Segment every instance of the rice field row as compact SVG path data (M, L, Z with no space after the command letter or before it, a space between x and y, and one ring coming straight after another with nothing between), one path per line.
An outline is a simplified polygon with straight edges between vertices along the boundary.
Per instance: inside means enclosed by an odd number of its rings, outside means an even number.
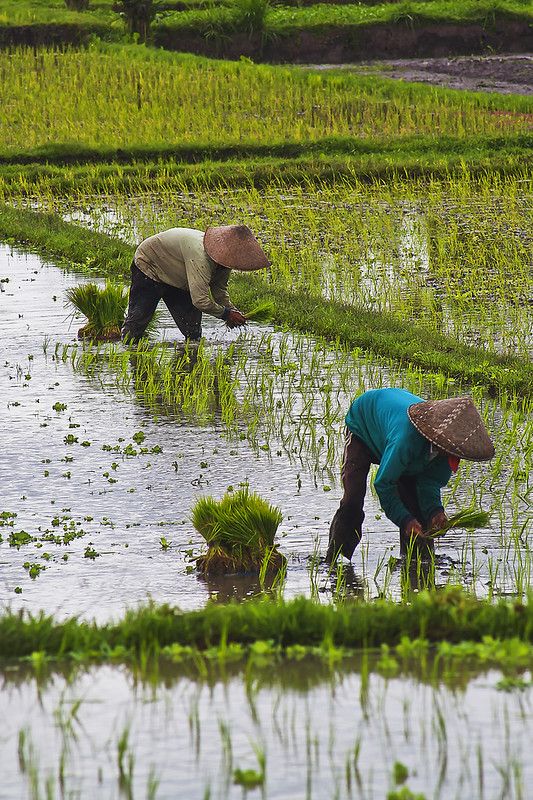
M81 196L65 202L44 192L32 200L39 208L59 212L90 227L117 236L132 244L162 229L176 225L206 227L217 220L221 223L247 222L267 246L272 262L269 279L274 286L317 300L324 299L392 314L404 323L414 322L434 332L444 332L463 343L528 358L532 351L530 300L533 296L533 241L530 235L533 218L531 184L527 176L474 178L466 170L461 176L443 181L416 182L401 179L367 184L354 179L334 185L287 186L276 184L257 189L251 187L194 192L174 180L159 179L156 193L85 198L82 184L78 187Z
M104 47L82 51L61 51L20 49L0 52L0 82L2 86L3 113L0 119L0 150L10 153L23 146L30 148L51 142L124 147L145 144L249 142L306 141L329 136L380 137L419 134L467 136L511 131L515 133L531 130L530 101L523 99L461 94L451 91L344 74L320 74L278 67L260 66L243 62L231 63L125 48Z

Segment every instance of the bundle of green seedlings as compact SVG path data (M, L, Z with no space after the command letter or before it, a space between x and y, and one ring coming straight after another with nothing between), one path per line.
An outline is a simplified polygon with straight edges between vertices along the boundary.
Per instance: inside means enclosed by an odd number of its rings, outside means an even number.
M112 341L119 340L121 336L121 327L124 317L128 301L127 291L123 285L107 280L105 286L101 287L94 283L83 284L69 288L66 293L68 305L73 308L73 313L79 312L87 318L87 323L78 330L78 338L99 341Z
M247 320L262 323L269 323L274 319L275 311L275 306L273 302L268 300L257 304L257 305L245 314Z
M274 543L275 534L282 519L281 510L245 488L235 492L227 492L220 501L208 496L200 498L192 509L192 521L194 526L207 542L208 552L197 558L196 564L200 572L211 575L233 573L262 572L266 574L276 572L287 562Z
M444 526L431 534L432 538L440 537L452 529L461 528L469 530L474 530L487 527L490 520L490 513L474 508L470 508L459 512L449 518Z

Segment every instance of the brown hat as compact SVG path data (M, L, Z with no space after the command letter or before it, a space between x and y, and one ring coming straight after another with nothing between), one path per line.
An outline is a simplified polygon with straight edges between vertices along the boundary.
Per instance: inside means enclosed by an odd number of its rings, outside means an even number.
M204 237L204 248L208 256L218 264L224 267L245 271L259 270L268 267L270 263L260 245L250 229L245 225L229 225L207 228Z
M449 454L472 461L482 461L489 460L494 456L495 450L481 417L471 397L465 396L433 401L425 401L413 404L407 410L408 415L415 428L429 441Z

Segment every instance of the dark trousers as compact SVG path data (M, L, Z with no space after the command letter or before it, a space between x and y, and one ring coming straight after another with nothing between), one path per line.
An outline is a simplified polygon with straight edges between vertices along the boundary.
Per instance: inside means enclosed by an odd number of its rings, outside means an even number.
M341 476L344 492L339 508L334 516L330 527L329 544L326 559L332 563L340 552L350 560L362 536L362 525L365 517L363 505L366 492L368 475L371 463L376 463L368 447L346 427L345 432L346 438L341 472ZM419 505L416 487L416 478L404 475L399 480L397 485L400 498L408 510L422 525L425 521ZM418 542L420 550L430 552L433 548L433 541L428 539ZM404 531L400 530L401 551L406 552L409 541Z
M145 275L132 260L131 269L131 282L128 308L122 328L122 339L138 340L142 337L157 308L159 301L163 300L179 329L188 340L200 340L202 333L201 323L202 317L202 312L194 306L189 292L152 279Z

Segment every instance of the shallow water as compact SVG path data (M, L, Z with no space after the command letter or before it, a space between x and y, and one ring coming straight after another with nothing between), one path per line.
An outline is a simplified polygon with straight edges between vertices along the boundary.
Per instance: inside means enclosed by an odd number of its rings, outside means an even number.
M17 668L1 673L0 714L3 721L0 749L2 768L1 799L44 796L47 781L51 797L143 797L232 800L247 795L233 781L234 769L260 770L256 753L265 754L265 785L249 795L274 800L357 798L382 800L393 787L392 768L397 760L408 768L407 786L428 798L464 798L486 800L527 798L533 775L529 746L533 732L532 690L509 693L496 690L502 673L494 669L474 677L462 672L444 683L426 683L408 675L389 679L373 672L360 673L357 667L333 667L304 661L254 667L241 674L230 668L225 679L202 680L187 675L183 668L166 665L157 679L144 685L123 666L95 666L65 675L44 668L38 681L30 671ZM119 766L119 739L124 745L122 781ZM148 787L157 781L157 789L151 796Z
M62 617L75 614L104 620L149 597L187 609L202 606L210 594L223 599L255 593L259 587L254 578L228 578L207 584L196 577L190 555L200 553L202 542L188 518L196 496L206 492L220 497L227 487L246 483L282 509L284 519L279 532L282 550L289 558L285 595L313 593L328 600L337 581L315 557L325 550L329 523L339 501L337 474L342 438L342 418L353 391L337 391L332 437L336 446L331 470L320 471L272 443L268 453L246 440L230 440L220 419L201 426L174 415L157 415L134 394L83 376L54 356L54 342L74 343L78 323L70 321L64 306L65 289L81 279L31 256L20 255L3 246L0 250L1 305L0 330L0 399L7 445L2 460L3 489L0 510L18 515L0 528L0 601L14 608L43 609ZM344 577L347 592L367 596L400 592L400 570L392 564L383 586L390 555L399 556L398 531L383 515L371 490L367 495L364 539ZM466 548L464 532L453 533L437 546L437 583L446 583L457 568L459 579L474 584L481 594L488 592L488 559L510 558L498 519L492 529L476 533L474 555ZM470 502L472 488L484 482L484 500L509 505L508 518L526 522L524 502L504 493L511 466L491 480L483 466L473 465L455 489L452 505ZM211 348L226 347L240 336L205 316L205 337ZM254 360L266 330L259 326L252 326L242 343ZM9 534L23 530L41 540L17 548L8 545ZM180 337L168 316L162 319L161 336L173 340ZM133 444L139 455L132 456L101 449L105 445L121 448ZM510 576L503 575L502 566L496 583L507 590L514 590ZM132 436L142 430L147 453L141 454ZM66 534L72 540L66 546L41 538ZM371 379L387 382L389 373L380 367ZM45 569L33 580L29 568L36 564ZM167 550L161 549L161 536L171 543ZM327 358L334 368L336 356L333 351ZM65 410L53 410L55 403L66 404ZM274 334L278 347L284 335ZM516 478L520 487L527 478Z

